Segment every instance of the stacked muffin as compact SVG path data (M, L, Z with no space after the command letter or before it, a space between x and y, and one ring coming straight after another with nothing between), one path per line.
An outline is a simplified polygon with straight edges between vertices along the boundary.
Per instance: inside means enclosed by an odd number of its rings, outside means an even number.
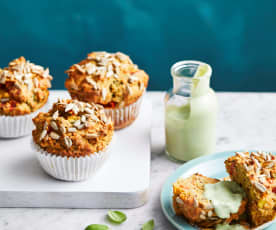
M114 124L115 129L121 129L131 124L136 118L138 114L142 98L148 83L148 75L142 70L138 69L137 65L133 64L130 58L126 55L122 53L93 52L88 54L87 58L72 66L66 71L69 77L66 81L65 85L69 92L72 98L87 102L91 102L103 105L105 109L106 114L111 117Z
M45 69L42 67L26 61L24 57L16 59L9 63L9 66L0 70L0 137L16 137L23 136L31 132L33 127L32 123L32 119L45 104L48 100L49 93L48 88L50 88L52 78L49 74L49 68Z
M102 107L103 106L81 102L80 101L67 99L68 100L61 100L53 104L52 109L46 113L41 113L33 119L36 128L33 132L33 146L37 154L38 159L45 171L49 174L58 179L73 181L80 181L88 178L101 167L108 157L109 153L109 148L113 135L113 123L106 116Z

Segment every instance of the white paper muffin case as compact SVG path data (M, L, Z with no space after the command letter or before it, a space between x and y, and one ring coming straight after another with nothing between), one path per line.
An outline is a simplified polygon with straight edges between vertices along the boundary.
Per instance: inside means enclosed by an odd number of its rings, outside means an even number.
M57 179L67 181L82 181L87 179L94 175L104 164L109 157L110 153L110 148L112 143L109 144L105 150L97 153L94 153L88 156L82 157L64 157L51 154L44 150L32 140L31 143L32 148L36 154L36 156L40 164L47 174Z
M32 120L39 112L45 112L48 110L49 106L49 100L43 107L32 113L26 115L16 116L8 116L0 115L0 137L5 138L13 138L25 136L31 134L31 133L34 128L34 126Z
M105 109L105 112L108 117L112 117L111 118L114 123L114 129L116 129L116 130L124 128L128 126L133 122L134 122L137 117L139 113L140 108L143 98L143 94L137 101L127 106L121 108L109 109Z

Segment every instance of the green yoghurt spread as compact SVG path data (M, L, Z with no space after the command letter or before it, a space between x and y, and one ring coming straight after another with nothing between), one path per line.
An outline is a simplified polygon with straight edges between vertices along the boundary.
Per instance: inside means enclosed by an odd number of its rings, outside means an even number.
M231 213L237 213L240 207L242 201L245 194L242 188L236 183L232 181L223 181L213 184L206 184L205 187L204 195L207 199L211 201L217 215L219 217L224 219L229 218ZM227 229L229 228L224 228Z

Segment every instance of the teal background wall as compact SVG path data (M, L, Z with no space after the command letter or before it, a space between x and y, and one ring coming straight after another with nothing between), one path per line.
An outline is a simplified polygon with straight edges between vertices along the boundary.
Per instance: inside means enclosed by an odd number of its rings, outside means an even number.
M216 90L233 91L276 91L276 1L267 1L245 0L241 1L229 0L189 0L97 0L47 0L42 1L34 0L17 1L1 0L0 5L1 12L0 17L0 51L0 67L6 66L9 61L21 55L34 62L49 67L51 72L54 77L53 88L63 88L66 76L64 72L69 66L80 61L87 53L95 50L120 51L127 53L142 68L151 76L149 89L159 90L168 88L171 83L169 68L176 61L186 59L195 59L204 61L212 65L213 69L212 85Z

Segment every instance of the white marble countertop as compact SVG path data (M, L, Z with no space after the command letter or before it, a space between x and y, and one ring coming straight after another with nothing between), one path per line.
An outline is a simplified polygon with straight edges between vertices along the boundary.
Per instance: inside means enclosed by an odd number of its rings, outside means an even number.
M276 94L270 93L217 93L220 106L218 125L217 147L217 151L248 149L276 150ZM168 160L164 153L163 109L163 103L164 93L158 92L149 92L146 97L152 101L153 108L152 129L152 150L151 179L150 195L148 203L140 208L123 210L128 215L128 220L121 225L111 226L114 230L120 230L124 229L131 230L137 230L141 229L141 225L149 219L154 219L156 225L155 230L170 230L174 229L165 218L161 210L159 198L161 189L165 180L180 164ZM60 209L0 208L0 230L15 230L20 228L22 230L47 230L51 229L82 230L88 225L94 223L108 223L105 219L107 210L103 209L99 210L91 209Z

